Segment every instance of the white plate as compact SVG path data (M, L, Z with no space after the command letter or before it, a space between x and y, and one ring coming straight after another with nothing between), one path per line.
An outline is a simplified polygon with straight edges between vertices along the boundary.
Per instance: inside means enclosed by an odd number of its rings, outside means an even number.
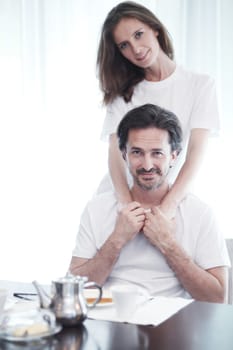
M102 297L101 301L96 304L94 308L99 308L113 305L112 295L110 290L103 289ZM84 295L88 306L92 309L91 306L97 297L98 295L98 291L94 289L84 289Z
M112 302L103 302L96 304L96 306L95 307L99 308L104 307L108 307L109 306L110 307L114 305L114 303Z
M13 335L13 333L16 327L9 328L5 331L4 332L0 332L0 339L9 341L20 342L28 342L38 340L42 338L49 337L58 333L61 331L62 327L61 325L56 325L56 327L55 328L51 328L49 332L46 332L34 335L22 336L18 337Z
M108 300L106 301L103 300L96 304L94 307L94 308L98 307L97 308L101 307L100 308L102 307L111 306L113 305L113 300L109 298L105 300ZM93 300L87 299L87 305L88 305L90 309L92 309L91 304L92 306Z

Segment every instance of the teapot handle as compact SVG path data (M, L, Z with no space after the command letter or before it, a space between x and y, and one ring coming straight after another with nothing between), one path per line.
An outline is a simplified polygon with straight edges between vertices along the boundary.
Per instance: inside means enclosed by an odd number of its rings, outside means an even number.
M84 284L84 288L94 287L98 289L99 290L99 294L96 299L92 304L88 305L89 308L91 308L95 307L97 303L101 300L102 296L102 287L98 284L94 282L87 282Z

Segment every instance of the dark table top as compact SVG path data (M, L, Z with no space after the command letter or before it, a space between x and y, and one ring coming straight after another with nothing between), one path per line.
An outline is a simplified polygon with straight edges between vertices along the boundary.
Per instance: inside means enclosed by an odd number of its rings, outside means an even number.
M86 320L83 325L71 328L64 328L62 332L51 338L44 340L43 344L27 344L22 345L14 343L0 342L0 349L13 350L23 349L40 350L38 349L51 350L141 350L145 349L152 350L233 350L233 305L228 305L198 302L194 302L183 309L166 321L156 327L152 326L142 326L104 321Z

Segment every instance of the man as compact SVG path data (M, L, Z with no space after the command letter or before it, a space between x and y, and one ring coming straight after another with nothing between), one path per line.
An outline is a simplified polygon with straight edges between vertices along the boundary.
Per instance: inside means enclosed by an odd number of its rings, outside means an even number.
M181 149L182 133L178 119L174 114L154 105L146 104L128 112L119 125L117 133L119 141L119 147L134 181L131 190L133 201L119 211L114 193L105 193L95 196L87 206L82 216L78 235L70 266L71 274L84 275L102 285L110 285L118 283L129 283L146 288L150 295L190 297L211 302L224 302L226 289L227 269L229 262L224 239L219 232L213 215L208 206L192 195L186 196L180 204L174 220L168 220L160 210L159 206L161 201L169 190L169 184L166 178Z

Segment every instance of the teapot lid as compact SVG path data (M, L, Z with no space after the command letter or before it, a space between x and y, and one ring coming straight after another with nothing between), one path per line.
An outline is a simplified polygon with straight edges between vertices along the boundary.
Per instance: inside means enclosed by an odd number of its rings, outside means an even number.
M61 277L55 280L54 282L59 283L75 283L79 284L80 282L84 282L84 283L88 281L88 277L84 276L74 275L69 272L67 272L67 274L63 277Z

